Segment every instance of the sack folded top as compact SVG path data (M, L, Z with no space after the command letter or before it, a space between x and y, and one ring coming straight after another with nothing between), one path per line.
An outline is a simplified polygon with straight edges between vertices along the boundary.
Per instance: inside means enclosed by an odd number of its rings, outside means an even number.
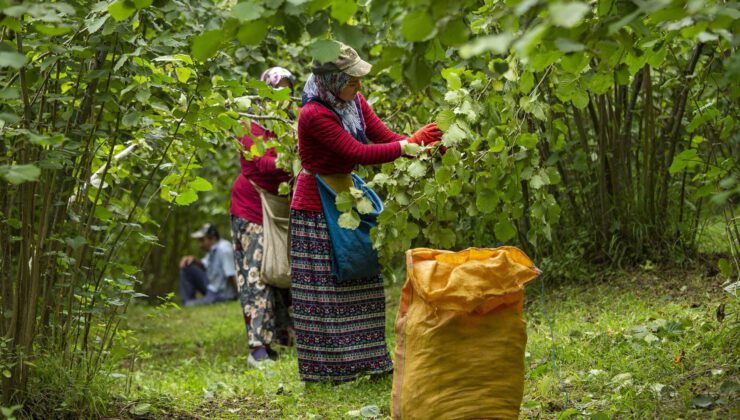
M458 252L419 248L407 251L407 274L413 285L415 291L424 301L438 309L469 313L485 314L502 305L522 303L524 285L536 279L540 273L531 260L524 252L515 247L505 246L496 248L471 248Z

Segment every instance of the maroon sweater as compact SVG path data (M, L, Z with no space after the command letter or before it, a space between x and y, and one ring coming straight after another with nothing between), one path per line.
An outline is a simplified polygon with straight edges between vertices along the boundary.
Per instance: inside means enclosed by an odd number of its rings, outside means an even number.
M298 122L298 138L299 154L303 168L313 174L327 175L336 174L350 174L356 164L368 165L386 163L396 159L402 155L402 149L398 141L406 139L406 137L390 131L371 109L365 98L359 95L362 112L366 126L365 133L367 137L373 144L363 144L344 129L338 116L321 104L314 102L307 103L301 110ZM298 210L322 212L322 207L315 177L302 171L298 177L291 207Z
M247 160L241 154L241 173L236 179L232 187L231 204L231 214L257 224L263 224L262 208L259 194L249 180L254 181L257 185L271 193L277 194L280 183L290 181L290 175L276 167L276 151L272 148L267 150L263 156ZM275 137L274 133L268 131L252 121L250 128L253 136L262 136L266 139ZM248 136L239 139L247 151L253 144L253 140Z

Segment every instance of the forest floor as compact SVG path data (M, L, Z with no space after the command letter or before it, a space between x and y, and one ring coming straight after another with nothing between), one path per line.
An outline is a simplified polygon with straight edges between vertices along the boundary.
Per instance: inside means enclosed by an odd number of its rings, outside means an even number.
M740 418L738 342L738 300L722 290L720 277L707 277L702 272L665 271L645 266L643 270L600 276L579 283L557 286L547 285L546 300L547 318L543 317L539 281L528 287L526 313L529 335L526 358L525 393L521 418ZM264 370L248 369L245 333L239 305L234 302L195 308L137 306L130 309L126 329L130 330L129 345L138 348L137 361L131 365L130 357L121 362L115 392L122 396L121 417L164 418L333 419L357 417L378 410L382 419L389 416L390 377L376 382L366 377L345 385L303 385L298 376L295 350L288 348L274 366ZM388 288L388 346L394 347L393 324L397 310L400 286ZM553 369L550 324L552 320L559 377Z

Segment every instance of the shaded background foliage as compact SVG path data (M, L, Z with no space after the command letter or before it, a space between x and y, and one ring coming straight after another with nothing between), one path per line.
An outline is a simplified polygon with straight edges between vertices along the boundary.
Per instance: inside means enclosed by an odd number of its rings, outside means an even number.
M728 279L737 269L738 134L736 129L738 89L737 26L740 12L736 3L720 1L468 1L380 1L328 0L245 1L135 0L59 2L0 2L0 148L0 235L1 317L3 401L43 401L28 410L97 410L83 391L75 401L53 401L54 387L87 390L104 381L112 340L127 340L116 326L132 299L165 294L176 287L176 259L192 246L187 233L208 219L228 233L228 191L238 171L236 136L246 132L240 120L254 117L279 135L275 142L258 142L245 156L258 155L268 146L276 146L284 168L298 172L289 92L272 90L255 78L268 66L283 65L305 80L311 57L328 60L337 54L335 39L352 45L375 66L363 92L378 113L395 131L407 133L434 119L446 132L447 154L404 160L360 171L387 200L375 238L391 282L404 250L412 246L451 248L516 243L541 260L548 271L576 277L591 264L624 265L668 259L688 264L696 255L696 239L707 219L724 218L731 252L719 265ZM349 220L356 215L354 198L344 196Z

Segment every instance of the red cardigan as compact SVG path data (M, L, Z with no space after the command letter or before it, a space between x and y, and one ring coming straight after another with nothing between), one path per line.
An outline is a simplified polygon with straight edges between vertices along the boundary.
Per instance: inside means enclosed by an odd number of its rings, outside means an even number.
M368 165L386 163L396 159L402 155L402 149L398 141L406 139L406 137L390 131L371 109L365 98L359 95L360 104L366 127L365 134L373 144L363 144L344 129L338 116L321 104L314 102L307 103L301 110L298 122L298 144L300 157L303 168L313 174L350 174L356 164ZM314 176L301 172L297 179L296 187L293 197L291 207L297 210L322 212L321 202Z
M262 208L259 194L253 186L250 180L271 193L277 194L280 183L290 181L290 175L276 167L276 151L272 148L267 150L262 157L254 157L248 162L242 154L240 158L241 166L241 174L235 179L232 189L230 214L257 224L263 224ZM275 137L274 133L268 131L252 121L250 128L253 136L262 136L266 139ZM247 151L253 144L253 140L248 135L239 139Z

